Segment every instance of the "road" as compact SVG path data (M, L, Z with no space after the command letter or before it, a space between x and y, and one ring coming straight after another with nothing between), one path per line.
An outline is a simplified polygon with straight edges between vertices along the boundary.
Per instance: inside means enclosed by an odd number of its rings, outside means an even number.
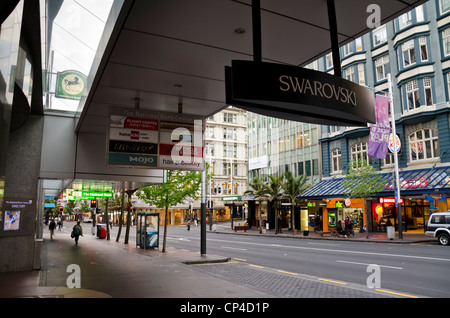
M286 293L285 296L304 297L294 289L289 290L294 281L289 277L324 281L344 287L350 286L364 290L377 290L386 293L386 297L393 295L403 297L417 296L422 297L450 297L450 248L433 243L416 244L368 243L359 242L314 240L223 234L207 231L207 254L223 255L231 258L230 266L217 265L203 266L198 269L212 275L248 284L255 284L254 288L269 289L274 287L273 283L263 281L262 276L279 282L281 277L288 279L281 290L273 293ZM167 247L195 252L200 252L200 227L192 226L190 232L183 226L173 226L168 228ZM130 232L130 242L135 242L135 228ZM343 288L336 291L336 297L344 297ZM111 240L116 238L117 228L113 227ZM84 224L85 234L89 225ZM161 236L164 231L161 226Z

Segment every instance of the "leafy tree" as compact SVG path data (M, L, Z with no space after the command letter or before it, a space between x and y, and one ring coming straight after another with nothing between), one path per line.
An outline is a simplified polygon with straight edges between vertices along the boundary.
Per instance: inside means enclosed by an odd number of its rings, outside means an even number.
M382 178L382 175L377 172L374 167L368 164L366 160L359 158L361 159L351 161L349 164L349 167L342 182L343 187L347 189L343 193L350 198L367 198L380 191L384 190L384 182Z
M76 202L74 201L68 201L64 208L64 212L67 214L72 215L73 213L73 209L75 208L76 204Z
M194 200L198 198L201 184L201 172L189 171L167 170L167 180L163 183L141 188L139 192L137 192L137 196L147 204L154 205L158 208L165 208L164 232L163 241L163 247L162 252L166 251L167 226L168 222L168 211L169 207L185 202L187 197L193 198Z
M278 215L278 201L281 197L283 193L282 184L282 175L281 177L277 177L270 175L268 177L269 179L269 183L264 185L265 189L266 190L264 190L268 198L269 202L274 202L273 206L275 210L275 218L277 221ZM278 233L278 223L276 220L275 225L275 232Z
M284 177L284 181L282 184L282 188L285 196L289 198L291 202L291 223L294 233L296 232L295 225L295 217L294 210L296 198L308 188L307 181L308 183L308 177L304 175L299 175L298 177L294 177L290 171L286 171Z
M249 184L249 189L244 192L244 194L249 195L253 195L255 199L259 199L259 229L260 235L262 232L262 222L261 218L262 208L262 198L267 196L266 195L266 189L265 185L262 180L262 178L254 178L252 182L252 183Z
M381 175L375 170L373 166L369 165L365 159L359 158L357 160L353 160L349 163L349 167L342 182L342 186L345 188L344 193L349 198L360 198L365 199L384 189L384 182ZM368 239L368 231L366 231L366 236ZM366 218L368 217L368 213L366 213Z

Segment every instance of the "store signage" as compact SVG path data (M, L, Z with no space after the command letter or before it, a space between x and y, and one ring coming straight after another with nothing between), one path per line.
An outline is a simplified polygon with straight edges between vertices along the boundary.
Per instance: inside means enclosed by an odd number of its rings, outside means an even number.
M425 199L428 201L446 201L447 199L447 197L442 195L425 195Z
M396 199L394 198L379 198L379 203L390 203L394 204L396 203ZM401 203L403 203L403 199L402 198L400 199Z
M74 99L80 99L82 96L85 89L86 83L86 76L78 71L72 70L66 70L68 71L59 72L57 75L57 85L55 93L55 97L61 98Z
M343 201L336 201L335 204L336 208L343 208L344 206Z
M204 148L204 140L203 136L204 126L204 121L202 117L173 113L167 113L145 110L115 107L110 108L107 150L107 165L110 166L165 169L170 170L204 170L205 165L203 156Z
M242 197L241 199L241 196L224 196L226 197L222 197L221 200L224 201L241 201Z
M394 140L393 135L391 132L389 139L388 148L391 153L394 153ZM400 153L401 147L401 143L400 138L398 134L396 134L396 145L397 147L396 152L399 153Z
M237 60L232 60L232 67L226 67L226 104L237 106L244 109L264 115L272 116L286 119L326 125L333 125L340 124L354 126L364 126L368 123L375 123L374 98L373 93L368 89L348 80L322 72L304 68L279 64Z

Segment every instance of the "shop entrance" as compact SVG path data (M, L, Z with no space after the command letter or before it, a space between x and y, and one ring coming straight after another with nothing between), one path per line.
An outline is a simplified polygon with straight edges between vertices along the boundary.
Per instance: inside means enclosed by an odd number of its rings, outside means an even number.
M430 207L428 201L426 202L423 200L406 200L405 205L402 207L404 210L403 214L405 219L405 223L406 227L405 230L409 232L418 232L422 233L425 232L425 225L428 220L430 216Z

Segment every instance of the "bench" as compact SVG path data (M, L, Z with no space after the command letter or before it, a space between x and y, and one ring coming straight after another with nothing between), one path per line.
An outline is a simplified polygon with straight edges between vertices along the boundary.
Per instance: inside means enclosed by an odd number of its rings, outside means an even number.
M236 233L238 230L244 230L244 232L245 232L250 229L249 228L248 226L235 226L234 229Z
M323 237L331 237L331 232L329 231L318 231L317 233L321 235Z

